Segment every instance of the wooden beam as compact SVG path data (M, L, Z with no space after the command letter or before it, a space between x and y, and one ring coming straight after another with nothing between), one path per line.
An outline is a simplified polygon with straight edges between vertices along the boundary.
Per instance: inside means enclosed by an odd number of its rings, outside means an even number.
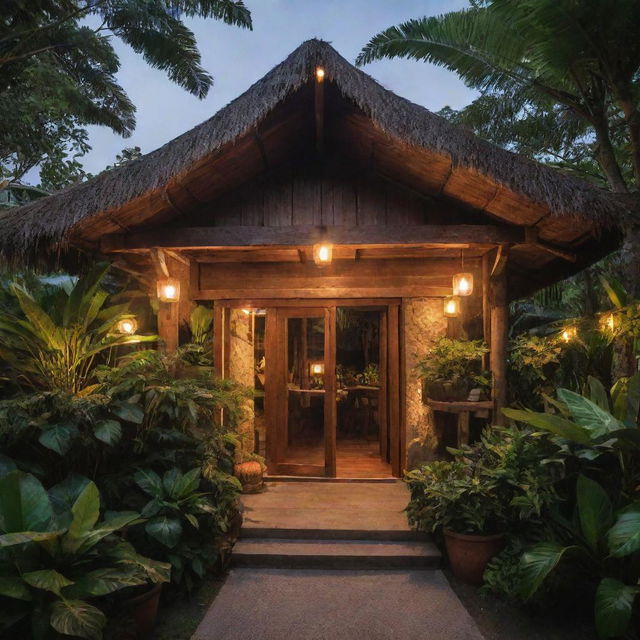
M164 251L156 247L150 248L150 257L156 273L157 278L169 277L169 272Z
M577 255L575 253L564 250L543 241L539 239L539 231L537 227L525 227L525 240L524 244L527 244L570 262L576 263L577 259Z
M106 235L101 241L101 250L106 253L124 252L159 248L179 250L218 249L256 247L293 247L310 246L322 239L329 239L333 244L351 246L355 248L371 248L398 245L444 247L454 244L469 247L492 245L506 245L522 242L524 233L519 229L508 226L488 225L411 225L403 226L381 225L368 225L351 227L341 226L320 227L306 226L274 227L254 226L167 228L124 234Z
M505 420L501 410L507 405L507 357L509 312L506 270L504 270L491 281L491 341L490 364L492 376L492 397L494 404L494 424L503 425Z
M316 149L319 154L322 154L324 149L324 110L325 105L324 90L324 76L320 77L317 74L316 78L314 96L314 108L316 137Z

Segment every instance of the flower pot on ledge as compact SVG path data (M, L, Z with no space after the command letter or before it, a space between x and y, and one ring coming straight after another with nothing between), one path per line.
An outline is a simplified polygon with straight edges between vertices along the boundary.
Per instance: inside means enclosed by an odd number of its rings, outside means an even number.
M260 462L254 460L239 463L234 465L234 474L238 479L242 486L242 492L246 494L261 492L264 487L263 472L263 468Z
M423 381L423 400L430 398L437 401L450 402L463 401L467 399L470 387L470 381L464 378L451 381L445 380L427 381Z

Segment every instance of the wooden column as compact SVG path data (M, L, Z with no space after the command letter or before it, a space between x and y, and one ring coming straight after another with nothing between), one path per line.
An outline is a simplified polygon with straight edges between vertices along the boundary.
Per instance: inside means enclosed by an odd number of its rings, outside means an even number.
M388 305L388 324L387 328L388 342L388 381L389 385L388 392L389 435L390 445L390 458L393 474L397 477L401 476L403 462L400 458L400 364L399 331L399 305Z
M505 421L501 410L506 406L507 398L507 355L508 333L508 305L506 267L495 273L491 279L490 296L491 349L490 365L492 376L492 396L494 403L494 424L502 425Z
M324 379L325 392L324 396L325 438L325 475L329 477L335 477L337 470L336 456L337 406L336 355L336 307L332 306L325 309L324 361L325 366Z

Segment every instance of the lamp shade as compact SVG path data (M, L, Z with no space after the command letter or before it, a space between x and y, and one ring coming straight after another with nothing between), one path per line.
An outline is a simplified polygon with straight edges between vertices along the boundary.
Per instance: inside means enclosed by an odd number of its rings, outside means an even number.
M453 296L447 296L444 300L444 317L457 317L460 312L460 300L458 296L451 295Z
M157 295L160 301L172 303L173 302L178 302L180 298L180 281L175 278L168 277L163 279L158 280L157 287Z
M472 294L473 290L473 273L464 272L453 275L453 294L456 296L468 296Z
M120 320L117 325L117 329L119 333L129 335L134 335L138 327L137 320L133 317L125 317Z
M319 376L324 375L324 362L312 362L309 364L310 376Z
M313 258L315 263L322 266L330 264L332 260L332 245L327 243L318 243L313 246Z

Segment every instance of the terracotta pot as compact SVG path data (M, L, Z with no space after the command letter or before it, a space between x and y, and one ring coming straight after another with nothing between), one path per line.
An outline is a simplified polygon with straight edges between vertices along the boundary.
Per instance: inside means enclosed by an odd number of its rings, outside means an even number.
M134 620L137 633L139 638L144 639L150 638L153 632L155 625L159 606L159 602L162 588L162 582L151 586L149 590L126 601L125 606L130 612Z
M504 547L504 534L499 534L488 536L461 534L445 529L443 532L448 556L452 571L455 576L464 582L475 585L483 584L483 574L489 561Z
M241 482L243 489L243 493L256 493L261 491L264 485L262 467L258 461L249 461L234 465L234 474Z

